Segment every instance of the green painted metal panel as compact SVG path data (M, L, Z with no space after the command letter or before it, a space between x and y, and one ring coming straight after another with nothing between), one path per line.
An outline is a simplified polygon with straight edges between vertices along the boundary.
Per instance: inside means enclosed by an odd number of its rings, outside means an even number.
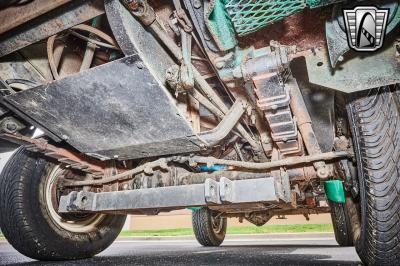
M206 21L207 26L215 41L217 45L221 51L225 51L233 49L237 44L237 40L235 34L234 28L231 21L229 16L225 9L225 5L224 0L214 0L208 10L208 18Z

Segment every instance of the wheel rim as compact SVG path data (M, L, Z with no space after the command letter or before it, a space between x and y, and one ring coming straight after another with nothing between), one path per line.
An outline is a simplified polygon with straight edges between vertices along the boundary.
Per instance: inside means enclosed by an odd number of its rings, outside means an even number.
M98 225L102 222L105 217L105 214L94 214L79 216L69 215L68 218L61 215L57 212L58 207L57 186L60 177L64 171L58 164L57 166L53 167L46 178L45 189L45 197L46 207L49 215L53 222L58 226L65 230L76 233L85 233L90 232L96 229Z
M215 234L220 234L224 232L224 223L223 218L219 215L217 214L215 215L211 213L211 220L212 228Z

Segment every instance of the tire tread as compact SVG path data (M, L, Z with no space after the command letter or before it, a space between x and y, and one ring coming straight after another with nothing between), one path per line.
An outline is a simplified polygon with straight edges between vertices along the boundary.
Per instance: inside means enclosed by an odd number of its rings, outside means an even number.
M102 227L92 232L79 234L70 232L63 229L55 229L55 225L51 225L50 218L40 208L41 204L36 196L40 193L39 188L39 184L42 176L49 163L35 154L27 151L21 148L14 153L5 166L0 176L0 227L9 243L22 254L31 258L41 260L55 260L78 259L91 257L100 252L110 245L118 235L124 224L125 220L125 216L114 216L110 215L104 218L100 225Z
M206 208L202 208L199 210L193 211L192 216L192 224L194 233L197 240L201 245L206 246L219 246L224 241L227 224L226 218L223 218L224 227L223 228L223 234L217 235L214 231L211 222L211 211Z
M371 90L368 94L356 99L350 104L349 112L353 133L356 140L356 151L359 158L359 172L362 209L362 221L361 237L357 245L357 250L362 260L369 265L397 265L400 255L400 247L399 243L400 235L400 130L399 85L393 85Z

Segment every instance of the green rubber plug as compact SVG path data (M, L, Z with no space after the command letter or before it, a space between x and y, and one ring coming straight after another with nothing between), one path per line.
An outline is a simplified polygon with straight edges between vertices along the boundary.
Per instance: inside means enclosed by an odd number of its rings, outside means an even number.
M324 186L326 195L329 200L336 203L345 203L345 196L343 184L343 181L339 180L327 180L329 181L325 181Z

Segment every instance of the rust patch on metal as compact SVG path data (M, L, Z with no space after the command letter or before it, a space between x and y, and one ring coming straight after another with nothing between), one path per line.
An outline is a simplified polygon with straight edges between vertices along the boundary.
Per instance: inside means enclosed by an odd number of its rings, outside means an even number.
M293 15L288 17L282 21L269 26L262 30L239 39L240 46L246 46L253 45L257 48L268 46L271 40L276 40L285 45L296 45L299 51L306 50L315 47L325 47L325 21L330 18L332 11L332 7L326 7L328 8L314 10L306 9L302 12Z
M84 172L92 174L95 176L103 176L105 169L105 163L100 161L95 161L88 158L82 154L77 153L72 151L49 144L47 140L42 138L32 139L28 137L16 135L8 134L1 134L0 138L25 146L26 149L34 152L38 152L42 153L46 156L55 159L61 163L69 166L70 168L83 171Z
M40 16L54 9L71 1L72 0L43 0L39 1L33 1L29 3L23 5L11 6L7 8L0 11L0 34L1 34L35 18Z
M104 5L103 0L76 0L64 5L63 8L56 9L26 23L14 29L0 35L0 56L3 56L25 47L31 44L47 38L64 30L100 15L104 13Z

